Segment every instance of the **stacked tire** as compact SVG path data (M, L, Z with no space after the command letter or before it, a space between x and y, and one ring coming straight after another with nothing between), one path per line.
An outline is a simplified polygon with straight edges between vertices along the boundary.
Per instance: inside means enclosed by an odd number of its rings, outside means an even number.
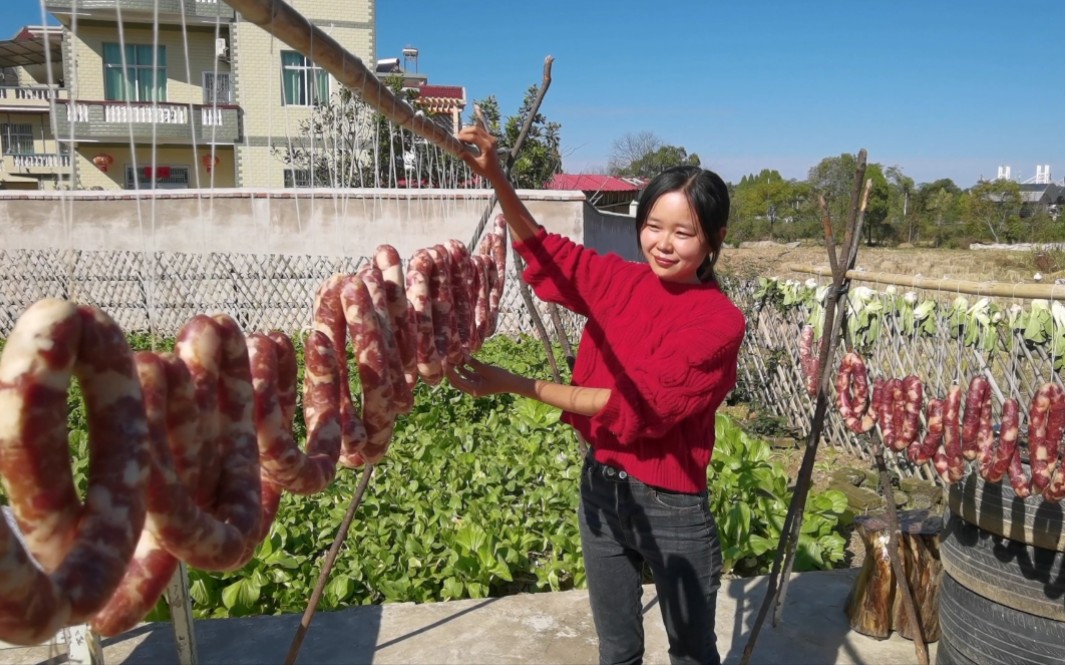
M1021 500L1014 494L1008 481L999 484L985 483L975 471L963 481L950 487L948 502L950 510L941 542L940 554L943 568L939 607L942 636L937 648L937 665L969 665L1032 664L1065 665L1065 535L1062 503L1044 501L1038 495Z

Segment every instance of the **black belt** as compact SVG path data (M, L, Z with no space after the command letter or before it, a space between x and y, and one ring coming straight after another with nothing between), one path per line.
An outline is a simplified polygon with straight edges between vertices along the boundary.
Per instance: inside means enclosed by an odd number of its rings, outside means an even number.
M593 472L601 475L607 478L612 479L626 480L631 476L628 472L598 461L594 457L590 450L587 461Z

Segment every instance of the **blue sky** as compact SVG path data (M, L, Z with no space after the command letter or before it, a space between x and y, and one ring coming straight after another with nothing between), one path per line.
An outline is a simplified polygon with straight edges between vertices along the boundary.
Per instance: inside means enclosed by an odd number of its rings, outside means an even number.
M470 101L495 94L505 115L516 113L527 86L540 82L545 55L554 55L553 80L541 111L560 125L565 171L574 172L606 166L614 140L628 133L651 131L668 144L683 146L730 182L767 167L789 178L803 179L822 158L866 148L870 161L897 167L919 183L947 177L964 187L995 176L998 165L1009 165L1016 180L1033 178L1037 164L1050 164L1056 182L1065 176L1065 5L1061 0L1001 0L864 2L860 0L719 0L658 2L573 0L534 3L472 0L456 3L377 0L377 58L399 57L405 45L419 48L419 69L433 83L465 86ZM39 0L2 0L9 8L0 18L0 36L10 36L23 24L40 22Z

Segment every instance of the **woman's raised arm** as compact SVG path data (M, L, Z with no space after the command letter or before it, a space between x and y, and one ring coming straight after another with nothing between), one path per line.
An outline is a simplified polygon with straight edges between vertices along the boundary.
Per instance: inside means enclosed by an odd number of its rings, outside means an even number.
M477 147L480 154L464 153L463 159L475 173L487 179L495 191L499 204L514 237L523 241L533 236L540 227L519 197L503 170L497 155L497 139L490 134L480 125L463 127L456 135L457 139Z

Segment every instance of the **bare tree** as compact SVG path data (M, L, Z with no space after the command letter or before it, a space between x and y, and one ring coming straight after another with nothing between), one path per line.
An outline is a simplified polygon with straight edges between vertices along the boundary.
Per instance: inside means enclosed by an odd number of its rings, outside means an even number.
M607 168L609 172L615 173L625 170L632 164L659 150L664 144L662 140L651 131L642 131L635 133L628 133L613 141L610 157Z

